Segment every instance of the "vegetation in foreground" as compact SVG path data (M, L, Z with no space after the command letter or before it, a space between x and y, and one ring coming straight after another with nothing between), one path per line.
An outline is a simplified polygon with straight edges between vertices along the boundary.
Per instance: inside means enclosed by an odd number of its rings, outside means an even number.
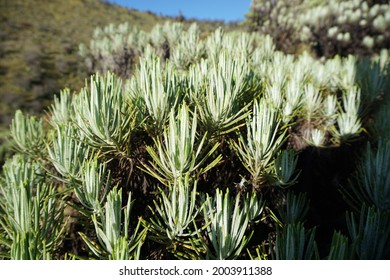
M271 37L256 33L228 32L218 29L208 36L202 36L197 25L186 27L178 22L155 26L149 34L122 24L97 30L90 45L80 45L80 51L92 71L97 71L76 95L66 88L55 99L45 116L34 116L17 110L11 125L12 144L17 152L4 163L0 183L0 254L3 259L356 259L388 259L390 255L389 179L390 145L388 132L389 106L389 58L387 50L382 50L368 58L353 56L316 59L306 53L291 55L278 51Z

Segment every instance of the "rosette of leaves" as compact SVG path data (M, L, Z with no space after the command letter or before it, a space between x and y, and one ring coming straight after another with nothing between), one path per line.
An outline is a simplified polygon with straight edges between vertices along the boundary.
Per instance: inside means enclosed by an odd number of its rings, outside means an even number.
M357 216L353 213L347 213L347 223L348 229L353 245L354 250L358 258L364 260L371 260L388 259L390 254L390 219L389 212L379 210L374 207L367 207L364 203Z
M279 260L304 260L319 259L319 255L316 242L314 241L315 235L315 229L310 230L306 230L302 223L295 224L287 224L282 230L278 229L276 235L274 250L271 250L271 255L272 259Z
M50 124L54 127L61 126L65 126L69 124L74 119L72 119L75 113L74 111L73 100L69 89L65 89L60 91L60 95L54 97L53 103L50 108Z
M175 44L175 42L171 42L171 47L173 48L172 53L170 59L175 64L177 68L182 69L187 69L190 65L199 61L205 56L206 52L204 42L200 40L200 30L197 24L193 23L188 29L187 32L183 32L179 38L179 42Z
M197 258L202 252L202 248L195 245L199 243L198 236L201 229L197 229L196 224L198 219L198 215L204 206L198 204L199 196L197 192L197 181L191 182L189 174L184 177L177 180L173 184L169 184L166 190L160 189L160 199L154 201L154 207L148 206L153 215L149 220L143 220L150 233L148 237L156 242L166 245L168 250L172 252L177 258Z
M136 72L134 77L127 85L127 92L141 114L141 118L146 131L152 136L158 135L166 124L169 117L169 113L176 108L181 101L183 95L179 79L171 63L170 62L162 63L160 58L152 53L147 53L149 54L140 59L139 67Z
M44 157L45 145L45 135L43 125L43 120L34 116L27 116L19 110L17 110L11 124L10 131L16 149L22 152L39 158Z
M69 182L76 181L81 182L86 161L92 156L93 151L85 142L79 139L77 129L70 125L66 127L62 126L57 126L55 130L52 133L52 140L50 144L47 144L48 158L56 170L61 176L60 177L53 173L53 176L57 177L57 179Z
M360 208L360 205L364 204L374 206L382 211L390 211L390 176L389 172L390 154L390 141L380 139L377 148L374 148L372 144L368 143L366 149L365 153L362 159L359 163L354 178L350 182L350 186L347 188L343 188L343 192L348 202L355 208Z
M263 99L258 102L254 100L252 116L248 118L246 126L247 130L247 134L245 138L240 132L238 142L232 142L233 147L236 151L241 161L250 174L252 183L255 189L265 184L272 176L275 156L280 149L282 144L285 140L284 134L281 128L281 121L277 119L279 116L275 110ZM286 174L292 174L292 172L285 170L282 171ZM295 165L287 166L287 168L294 169ZM282 180L286 180L288 178L283 178Z
M296 183L299 176L300 172L297 172L296 168L298 160L296 152L291 149L283 150L279 153L275 159L274 164L274 172L270 174L274 177L272 184L281 187L288 187Z
M208 69L207 74L209 78L205 81L207 86L203 88L194 89L192 97L197 105L199 116L198 116L202 129L208 133L210 137L216 137L230 132L245 124L242 121L249 115L247 108L249 104L245 105L243 101L244 97L248 98L245 94L250 96L250 91L245 88L247 76L249 72L248 64L242 59L234 61L228 59L228 52L223 52L216 58L212 60L211 65Z
M2 214L0 221L2 236L0 239L0 244L6 248L6 252L2 253L6 258L24 260L38 260L55 258L62 241L65 228L63 209L64 204L55 186L45 181L45 175L43 170L38 164L27 159L19 155L15 155L14 157L6 162L3 171L5 176L0 179L0 211Z
M83 167L83 171L81 179L81 182L73 182L74 190L75 194L77 198L83 206L85 210L89 213L98 213L104 200L106 199L106 195L110 189L111 185L111 173L109 169L108 171L106 163L99 163L96 158L90 161L87 161Z
M162 136L154 138L155 147L147 146L146 149L152 159L145 167L146 171L163 183L174 182L187 174L196 177L214 167L222 159L221 155L216 156L211 162L204 166L203 165L213 154L219 145L219 143L214 144L212 147L208 148L205 141L207 136L206 133L200 140L197 134L197 114L195 110L191 122L190 117L190 111L186 105L182 104L177 115L172 110L169 116L169 124L164 130Z
M362 124L360 118L360 90L355 87L348 91L349 92L344 92L342 98L343 110L339 114L336 120L338 128L335 132L335 134L339 141L343 142L353 140L361 132L362 128Z
M224 192L217 188L214 198L207 197L205 201L205 206L203 209L204 219L207 226L206 230L209 242L203 241L203 245L206 250L206 259L217 259L222 260L238 258L252 237L253 231L248 234L247 231L249 223L254 220L262 213L264 206L262 198L255 193L249 194L241 198L239 194L234 198L231 196L228 189Z
M130 235L130 216L133 203L130 193L125 207L122 210L122 190L114 187L107 196L107 200L105 204L104 209L100 208L98 212L93 215L92 218L94 224L97 237L99 243L98 244L90 240L84 233L80 232L79 233L84 241L93 253L100 259L127 260L132 259L139 259L140 255L140 251L146 237L147 229L140 230L141 221L139 220L135 229L134 229Z
M103 153L111 153L121 157L130 157L130 149L131 135L136 125L137 118L135 118L136 110L132 104L124 99L121 80L116 78L114 74L108 72L105 76L95 75L91 76L90 87L85 86L77 97L77 102L73 102L75 113L74 119L77 126L81 132L81 138L90 146L98 149Z

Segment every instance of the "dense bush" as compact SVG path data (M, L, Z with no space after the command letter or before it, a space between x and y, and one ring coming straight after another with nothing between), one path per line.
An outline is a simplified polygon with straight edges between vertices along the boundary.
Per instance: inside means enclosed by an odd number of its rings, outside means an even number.
M183 32L185 26L180 23L171 23L167 22L163 25L156 25L149 34L135 27L130 27L128 23L121 24L117 26L111 25L101 28L95 29L89 48L82 43L79 48L80 55L85 58L87 66L91 72L100 72L104 73L110 71L122 77L128 77L133 71L134 65L140 55L152 50L164 61L168 59L174 62L177 67L186 69L193 62L198 60L205 55L205 47L202 41L199 40L200 34L200 30L197 24L193 24L188 28L188 32Z
M343 1L339 0L325 1L301 0L287 1L253 0L250 12L246 18L250 29L258 31L264 34L270 34L274 39L278 48L293 52L300 45L306 45L313 49L317 55L329 57L337 54L342 55L354 54L359 55L364 55L376 53L390 45L390 6L388 1L375 1L353 0Z
M384 164L390 155L388 135L382 133L389 112L385 93L389 90L389 61L386 51L376 58L359 61L353 56L319 61L306 54L295 56L277 52L270 37L244 33L225 33L220 29L201 40L195 24L186 31L180 23L157 27L148 35L124 26L104 28L104 36L94 38L88 51L91 59L101 60L98 70L103 73L93 75L79 93L72 96L68 90L63 90L55 100L46 117L39 118L17 111L11 126L11 133L17 154L5 162L0 181L0 250L2 259L67 259L72 258L125 259L310 259L389 258L389 174ZM122 44L137 35L147 45L131 43L138 56L135 66L117 58L123 56L126 49ZM376 125L368 135L373 119ZM167 44L170 54L162 53Z

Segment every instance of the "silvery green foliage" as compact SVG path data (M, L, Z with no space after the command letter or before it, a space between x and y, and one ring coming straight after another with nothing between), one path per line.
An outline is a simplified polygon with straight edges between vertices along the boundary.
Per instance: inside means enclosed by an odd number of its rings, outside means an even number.
M297 167L298 151L308 146L336 148L346 142L357 139L365 124L362 109L368 100L380 101L388 88L388 59L384 53L372 64L359 65L355 57L318 60L305 53L296 57L276 51L271 37L244 33L226 33L220 28L202 40L196 24L187 31L183 24L169 23L155 27L150 34L125 27L108 27L104 36L108 48L95 46L108 56L131 45L139 56L138 65L132 65L131 75L124 83L113 73L95 74L79 94L72 95L66 89L56 98L47 118L27 117L18 110L11 128L16 145L24 156L5 165L1 182L0 205L1 222L0 233L0 249L7 248L3 254L17 258L50 258L57 245L40 247L37 254L23 250L32 242L57 244L63 224L61 202L66 199L72 211L77 212L72 218L85 223L86 228L95 229L96 236L87 231L79 233L89 249L85 254L102 259L138 259L145 238L149 237L147 249L153 247L154 241L163 244L165 251L178 258L232 259L244 256L252 233L250 225L261 222L264 204L260 193L274 187L290 187L301 180ZM288 196L280 218L287 226L278 232L274 258L313 258L317 256L313 233L304 229L301 224L306 212L306 200L300 196ZM13 235L18 223L5 219L16 211L14 205L24 207L22 227L29 230L36 221L50 217L53 240L41 235L33 240L30 233ZM223 185L224 191L217 190L214 198L198 199L215 191L215 181L225 174L222 169L234 165L249 188L235 183ZM371 150L368 168L372 171L376 165L385 167L386 149L380 146L382 159ZM122 199L125 193L136 194L137 212L142 222L130 223L132 199ZM333 258L342 255L346 242L340 235L334 242ZM264 242L257 246L259 258L268 258ZM386 113L377 124L379 131L386 126ZM155 198L152 188L160 190ZM233 198L231 192L243 193ZM27 185L34 189L30 196ZM199 210L204 214L201 220L198 214ZM366 78L363 71L373 75Z
M140 57L145 56L151 50L163 61L168 59L174 64L177 69L183 70L187 70L190 65L199 62L202 58L211 57L216 57L221 50L227 50L235 56L247 56L253 52L255 46L260 46L261 36L239 32L233 33L229 36L225 36L223 30L220 28L205 40L201 40L201 33L200 29L196 23L191 24L187 29L183 23L171 22L165 22L167 23L156 25L149 34L134 27L132 29L126 22L117 26L111 25L104 28L97 28L95 31L89 47L81 44L79 48L80 55L85 58L87 66L92 73L97 72L103 73L110 71L124 78L129 78L134 71L135 61ZM272 41L268 40L268 46L272 45Z
M196 23L193 23L188 29L188 31L183 33L180 37L176 39L179 43L171 42L170 46L175 46L172 51L171 59L174 64L180 69L187 69L191 64L200 60L206 54L204 42L200 40L200 30Z
M305 11L299 19L303 27L302 30L306 37L312 42L318 41L318 45L327 56L337 53L342 53L354 51L360 53L371 53L376 50L388 47L390 35L389 31L390 23L390 16L389 3L375 4L371 1L351 0L345 1L333 0L320 2Z
M206 259L217 259L222 260L239 258L239 256L250 240L253 232L247 236L248 223L262 213L263 207L262 199L257 197L255 193L242 198L238 195L234 198L230 195L229 190L223 191L217 189L214 198L207 197L204 209L204 217L206 224L208 224L206 231L211 245L204 245L207 250Z
M100 208L92 217L99 243L98 245L89 240L89 238L84 234L80 232L81 238L85 241L87 245L95 255L101 258L106 258L114 260L120 260L139 259L140 251L146 236L146 229L140 230L140 221L130 236L130 216L133 203L130 193L125 207L122 210L122 190L115 187L108 194L104 209Z
M2 214L0 221L1 229L6 232L6 237L0 239L0 244L9 248L9 259L29 260L50 259L54 257L55 251L62 241L64 228L63 219L63 204L57 194L55 186L45 182L45 175L43 170L38 164L27 159L19 155L15 155L13 158L8 160L4 166L4 178L0 178L0 210Z
M160 131L170 111L183 97L195 102L199 109L199 120L205 130L217 135L238 128L245 113L242 108L251 102L254 96L264 91L264 96L277 109L283 110L283 121L287 123L292 122L302 108L309 122L302 136L305 142L319 146L325 146L329 143L340 143L339 138L356 130L358 122L351 114L340 116L341 132L337 134L335 128L335 117L341 110L335 110L337 100L322 97L323 94L328 95L329 91L336 93L339 88L348 90L355 85L356 67L354 58L342 59L337 57L324 63L317 61L307 55L302 55L297 58L274 51L274 47L270 38L256 35L236 34L225 34L222 29L218 29L206 39L204 54L193 60L185 69L189 68L189 79L186 73L178 70L183 68L174 61L166 64L153 57L158 56L165 59L156 48L167 42L171 48L184 42L181 38L191 37L198 38L197 46L203 44L198 35L198 30L194 24L187 32L183 25L176 23L156 26L151 33L153 38L151 46L147 44L142 52L146 58L141 58L141 64L135 79L131 79L127 91L138 107L143 108L141 116L145 118L145 125L150 126L149 122L157 122L157 131ZM318 108L327 103L329 110L321 113ZM185 84L189 86L189 95L184 97ZM186 50L181 50L182 56L191 57ZM236 58L235 63L223 56L232 56ZM164 71L164 76L153 74ZM220 91L230 93L221 95ZM210 76L209 71L216 71ZM157 94L162 91L168 94ZM310 81L310 86L305 85ZM179 76L174 74L180 72Z
M111 174L110 170L107 170L107 165L104 163L100 164L97 159L93 159L93 160L86 162L83 168L84 171L81 179L81 183L74 182L74 190L76 196L80 202L86 209L96 213L99 209L102 204L111 185Z
M309 122L316 116L316 114L320 112L321 103L322 103L320 92L318 87L314 86L315 85L309 83L309 84L305 85L304 89L303 90L303 102L304 106L305 114L306 117Z
M60 92L60 96L55 96L54 99L53 103L50 109L51 118L50 123L54 126L52 127L65 125L69 123L74 115L74 109L72 99L72 97L69 89L65 89Z
M243 124L241 121L246 118L249 112L242 102L244 94L248 94L245 90L246 79L249 71L248 65L244 59L237 59L236 61L228 60L228 52L222 52L217 58L212 59L212 63L208 71L208 76L205 81L206 85L203 89L195 90L191 98L194 98L199 110L199 119L202 125L211 136L227 133L237 128Z
M83 137L83 141L87 142L91 146L97 148L106 153L115 153L125 157L129 156L130 150L130 142L131 134L135 126L134 109L124 98L121 81L110 73L105 74L107 75L101 76L97 74L91 77L90 86L82 89L74 105L75 116L74 117L76 125L81 131Z
M359 89L356 83L356 59L351 56L347 58L336 57L322 62L314 59L306 54L295 57L278 52L272 56L271 62L255 56L255 70L260 77L265 99L281 114L283 123L288 125L293 124L305 145L311 145L324 148L332 143L337 145L341 142L353 140L361 132L360 127L361 110ZM343 97L339 97L339 91L344 92ZM292 122L298 118L299 122Z
M247 134L245 138L241 133L238 140L239 141L232 143L245 167L251 175L253 184L256 189L267 182L267 178L272 171L271 170L276 153L280 148L283 141L283 132L275 109L269 104L262 100L259 102L255 101L253 107L253 116L247 118Z
M250 30L257 31L263 34L268 34L272 36L278 48L284 47L286 49L291 51L291 49L296 41L294 35L298 33L300 29L300 23L297 19L297 15L301 14L304 8L304 0L283 1L263 0L253 0L250 7L250 11L247 15L247 23L249 26Z
M326 136L324 131L320 129L314 129L312 130L311 131L311 138L308 140L311 144L312 145L316 147L323 147L326 140L325 141Z
M179 69L186 69L192 63L202 58L205 54L205 48L204 44L200 39L200 31L198 26L194 22L187 30L182 23L170 23L168 22L162 25L156 25L149 34L140 30L136 27L130 27L128 23L124 23L117 26L111 25L101 28L96 28L89 47L82 44L79 47L79 54L85 58L88 69L92 72L98 72L103 73L110 71L122 77L128 77L133 73L135 60L144 54L148 48L152 48L159 57L164 61L169 57Z
M348 93L344 93L342 101L343 107L343 111L339 115L337 119L338 130L336 133L341 140L342 141L354 137L359 134L359 132L361 129L361 122L359 117L360 95L360 91L356 88L352 88Z
M56 170L62 177L66 181L70 182L74 180L81 181L83 174L85 163L92 154L92 149L83 141L79 139L77 129L71 126L66 127L58 126L53 132L52 141L47 148L48 154L48 158Z
M137 104L137 106L142 115L141 119L144 119L144 125L146 130L153 135L160 132L167 122L170 112L175 109L182 98L182 94L179 79L171 63L162 63L160 58L151 52L140 60L139 67L136 72L134 77L127 85L127 91L133 103Z
M37 163L30 160L26 157L17 153L16 155L6 161L3 167L4 179L4 184L10 188L13 186L26 185L29 189L33 189L35 184L42 183L44 179L45 173L41 166Z
M59 200L55 199L55 190L52 185L47 185L44 183L36 186L36 195L30 197L24 187L14 188L17 193L13 193L14 198L12 203L21 207L8 217L10 231L13 231L11 235L12 240L11 251L11 259L16 259L25 260L29 259L33 260L48 259L52 258L63 237L64 228L61 222L63 214Z
M24 114L19 110L17 110L11 124L11 135L16 145L16 148L22 152L30 154L36 156L40 156L44 150L45 142L45 137L43 127L43 120L34 116L29 117Z
M88 48L85 44L80 44L79 49L79 54L85 58L88 69L92 72L99 72L104 73L108 71L112 71L120 76L129 76L131 72L135 57L139 51L139 47L142 43L143 39L142 33L137 27L130 27L128 23L124 23L117 26L111 24L103 28L98 27L94 31L93 37Z
M146 148L153 160L149 164L145 166L148 172L165 184L168 182L174 182L178 179L188 174L195 176L205 172L214 166L221 160L221 156L216 157L212 162L205 166L203 164L213 153L219 145L219 142L209 148L206 148L206 134L201 138L197 136L197 115L195 111L191 122L189 108L183 103L177 115L172 110L169 116L169 123L163 132L162 137L155 137L155 148L148 146Z
M178 244L191 244L191 239L195 237L199 230L194 229L194 225L198 215L203 206L197 205L198 196L197 191L197 182L191 182L189 175L186 175L185 177L178 180L173 184L169 184L167 191L159 189L161 196L159 201L154 201L154 207L149 207L153 214L153 215L147 223L150 233L150 237L157 242L165 244L172 250Z

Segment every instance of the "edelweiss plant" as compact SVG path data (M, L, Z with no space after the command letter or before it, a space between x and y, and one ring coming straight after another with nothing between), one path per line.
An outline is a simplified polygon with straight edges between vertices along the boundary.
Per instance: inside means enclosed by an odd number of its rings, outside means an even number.
M59 180L65 180L69 182L74 181L72 180L80 181L83 174L83 168L88 158L92 153L92 149L77 137L77 130L71 126L66 127L57 127L52 139L51 146L47 146L48 158L51 162L58 173L62 176Z
M140 110L145 121L145 129L153 135L159 134L169 119L169 114L173 109L174 111L182 98L182 93L179 80L173 68L172 64L168 62L164 65L158 57L151 52L145 59L141 59L138 70L134 79L131 80L127 90L132 100Z
M174 182L187 174L191 174L193 176L197 176L205 172L213 167L221 160L221 156L216 157L212 162L203 167L203 163L210 157L217 148L219 143L214 144L205 154L201 152L204 151L206 146L206 133L200 140L197 136L197 115L195 110L191 123L189 108L183 103L176 117L173 110L169 116L169 124L164 130L163 135L155 140L155 149L149 146L146 149L154 161L144 166L148 172L165 184L168 182Z
M44 172L37 163L28 161L16 154L13 158L7 161L4 167L5 177L1 178L0 187L1 192L0 206L2 210L2 216L0 219L0 224L7 236L0 238L0 243L8 248L8 253L4 256L12 259L27 260L52 259L54 256L63 239L63 234L65 229L62 220L64 219L63 210L64 203L58 196L57 190L54 185L50 184L44 182Z
M108 73L103 77L95 76L91 76L90 91L86 86L81 92L74 104L75 110L75 122L85 138L83 140L88 142L91 147L99 147L104 153L115 153L128 158L130 151L130 135L136 125L134 115L135 111L128 102L124 101L122 90L121 81L112 74Z
M207 197L205 201L206 205L203 212L205 221L207 225L207 233L211 244L203 243L207 250L206 259L217 259L221 260L238 258L252 237L253 232L246 235L249 222L257 218L263 212L263 203L261 198L257 197L255 193L248 195L242 200L238 194L234 200L227 189L225 193L218 189L217 190L214 198Z
M86 162L83 169L84 171L81 179L81 183L74 182L74 189L76 197L85 208L95 213L97 213L100 209L100 207L105 199L107 193L110 188L111 182L111 172L107 168L107 164L99 164L97 159Z
M131 236L129 232L130 228L130 215L133 202L131 199L131 192L129 195L126 205L123 210L123 217L122 214L122 191L114 187L107 196L107 200L104 209L100 208L98 213L95 213L92 217L99 243L99 246L93 242L83 233L79 233L88 246L95 255L99 257L108 257L108 259L124 260L133 259L139 259L140 254L140 250L146 236L146 229L140 230L140 220Z
M232 61L228 59L228 54L224 52L216 58L212 60L212 64L208 71L210 75L206 82L206 87L202 90L194 91L192 98L194 98L199 110L199 120L204 130L212 136L209 137L225 134L236 129L242 125L241 121L248 115L247 106L243 106L243 95L249 93L245 91L246 76L249 70L245 60Z
M69 89L65 89L60 92L60 96L59 97L55 96L54 99L53 103L50 109L50 122L53 127L60 126L65 126L72 120L72 116L75 114L71 94Z
M343 95L343 103L344 111L338 116L337 120L338 130L336 134L343 142L344 141L354 137L360 132L361 127L361 123L359 119L360 92L356 88L352 88L350 92Z
M11 125L11 136L13 137L16 148L20 150L25 153L28 153L35 156L40 156L44 149L45 142L44 144L45 137L43 129L43 123L42 119L38 119L33 116L29 117L24 115L20 110L17 110L14 118Z
M240 158L245 167L251 174L253 186L256 188L266 183L272 172L271 169L273 164L273 160L277 152L281 147L284 140L284 136L281 130L281 122L277 120L277 114L265 100L261 100L260 102L255 101L253 105L253 116L247 119L247 135L245 139L240 133L238 142L232 142L233 146L237 151Z
M202 247L199 245L200 241L198 237L203 228L198 229L196 225L198 219L198 215L204 206L198 204L197 182L190 182L190 177L187 173L185 177L178 180L173 184L169 184L167 190L160 189L161 196L159 200L154 202L154 207L149 207L153 215L149 221L143 221L150 232L149 238L166 246L168 250L178 258L199 258L203 251Z
M78 93L72 94L68 89L62 90L44 117L28 116L17 110L10 128L15 154L6 161L0 174L0 259L232 259L371 259L389 258L389 194L388 188L389 136L388 132L389 103L386 93L389 86L389 58L387 50L368 60L353 56L318 59L306 53L298 55L281 53L270 37L242 32L224 32L221 28L210 34L203 33L196 23L187 29L186 23L168 23L154 27L150 33L125 25L113 26L98 30L85 54L92 64L90 69L98 70ZM316 237L316 228L309 228L305 220L318 225L318 229L342 226L339 217L345 213L345 208L350 207L345 225L349 233L334 231L333 235ZM275 21L290 25L292 10L307 12L303 1L296 1L300 7L289 6L289 19ZM270 17L279 17L274 11L282 11L285 3L277 1ZM284 25L283 30L300 30L299 21L293 28Z

